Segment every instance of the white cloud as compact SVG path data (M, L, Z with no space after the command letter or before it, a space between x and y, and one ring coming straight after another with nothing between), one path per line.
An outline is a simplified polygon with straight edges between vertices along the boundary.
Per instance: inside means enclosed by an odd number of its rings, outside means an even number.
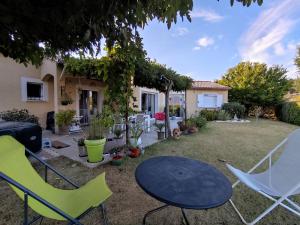
M203 37L197 40L196 45L197 43L197 47L207 47L214 44L214 39L210 37L206 37L208 36L204 37Z
M224 17L218 14L214 11L213 10L209 10L199 9L201 10L196 10L191 12L191 14L190 14L192 18L201 18L205 21L212 22L218 22L223 20L224 18Z
M172 33L172 36L175 37L183 36L189 33L189 32L188 28L184 27L180 27L176 29L174 33Z
M215 42L214 38L206 36L204 36L200 38L196 41L196 46L192 49L195 50L199 50L203 48L206 48L215 44Z
M239 50L240 56L243 60L257 61L266 63L270 65L279 64L288 67L291 60L294 57L296 48L294 43L286 43L287 41L288 35L299 21L295 16L295 14L300 8L300 1L289 0L281 1L277 0L271 7L261 12L260 14L245 33L240 37L240 46Z

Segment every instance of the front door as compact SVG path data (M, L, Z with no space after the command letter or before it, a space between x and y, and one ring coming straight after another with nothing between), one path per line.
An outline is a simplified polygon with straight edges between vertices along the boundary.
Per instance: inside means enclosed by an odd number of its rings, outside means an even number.
M88 124L89 122L90 117L96 115L98 112L98 93L97 91L85 90L80 90L79 93L79 115L82 117L80 121L83 124Z

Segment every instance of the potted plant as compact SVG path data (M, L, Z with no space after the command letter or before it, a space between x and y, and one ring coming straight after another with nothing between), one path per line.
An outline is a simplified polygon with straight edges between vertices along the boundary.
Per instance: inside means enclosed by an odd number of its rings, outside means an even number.
M85 138L79 138L77 141L77 142L79 157L83 157L87 156L87 153L84 141L85 141Z
M187 132L188 130L188 134L192 134L198 132L198 129L195 122L193 118L191 118L187 120L186 122L187 128L188 126Z
M89 126L89 133L87 138L84 142L87 149L88 157L88 161L92 163L94 163L99 162L103 160L103 153L106 140L107 139L103 137L103 127L102 123L101 118L97 117L93 117L95 118L92 118Z
M122 165L124 161L124 156L120 154L120 150L119 148L115 148L111 150L111 151L112 158L111 165L118 166Z
M141 151L139 146L142 144L141 137L141 136L143 132L142 125L138 123L134 124L133 124L130 129L131 136L130 141L131 146L129 150L130 150L129 155L130 157L135 158L139 156L140 156Z
M114 138L117 139L121 139L122 138L123 130L119 129L115 129L114 132Z
M63 110L65 111L61 111L57 113L56 112L55 119L56 123L58 126L59 130L59 134L64 135L68 134L69 128L69 127L71 124L76 113L75 110Z
M188 128L185 122L186 121L181 121L177 122L177 123L181 132L185 132L187 129Z
M132 147L137 147L142 144L141 136L143 132L142 125L140 123L137 123L133 124L130 128L130 137L129 141Z
M163 140L165 137L165 132L163 130L164 126L165 127L164 123L156 123L154 124L157 129L157 132L158 140Z

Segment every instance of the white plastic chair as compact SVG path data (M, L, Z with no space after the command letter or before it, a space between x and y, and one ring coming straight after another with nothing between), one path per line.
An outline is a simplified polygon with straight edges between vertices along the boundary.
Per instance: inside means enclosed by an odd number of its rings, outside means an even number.
M293 132L267 155L256 165L246 173L231 166L228 163L227 166L230 170L239 180L233 184L233 188L237 186L241 182L243 183L251 189L261 194L274 202L274 203L255 219L250 223L245 220L231 199L230 202L244 224L254 225L279 205L299 216L300 216L300 206L289 198L292 196L300 194L300 129L298 129ZM266 160L268 160L269 168L262 173L250 174ZM272 163L272 155L284 145L284 150L276 162Z

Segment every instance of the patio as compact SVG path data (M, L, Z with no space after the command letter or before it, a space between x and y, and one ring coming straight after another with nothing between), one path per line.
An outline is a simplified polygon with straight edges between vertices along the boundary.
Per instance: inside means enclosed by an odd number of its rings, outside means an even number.
M87 163L87 157L79 157L77 148L77 144L75 140L80 138L84 136L84 132L70 134L68 135L61 135L53 134L49 131L43 131L43 138L48 138L52 141L58 141L63 143L69 145L68 147L57 149L53 147L49 148L45 148L37 154L38 156L45 160L47 160L62 156L66 157L77 162L81 163L85 166L92 168L108 163L112 159L104 157L104 161L97 163ZM141 137L142 141L142 148L148 147L160 141L157 138L157 133L155 127L151 127L150 131L144 132ZM107 142L105 148L104 153L109 152L114 146L121 145L125 145L125 138L115 141L113 139L113 134L111 134L110 141ZM171 130L178 127L177 123L183 119L178 118L174 120L170 120L170 126Z
M178 140L170 140L159 143L146 148L145 155L136 159L129 159L120 167L113 167L108 164L91 169L79 163L62 156L49 160L49 163L66 175L79 184L83 184L105 170L108 184L114 194L107 202L109 221L111 225L134 225L141 224L142 219L145 212L161 204L143 192L136 183L134 176L135 169L140 162L153 156L164 155L172 155L183 156L207 162L215 166L223 172L233 182L235 179L225 166L224 161L228 162L244 170L249 169L271 149L281 141L289 133L297 127L286 123L263 120L258 122L252 121L251 123L241 124L218 123L214 122L209 123L207 128L194 135L183 136ZM191 223L196 225L203 224L242 224L231 206L227 202L224 206L206 211L200 211L188 210L188 216ZM7 185L1 185L0 190L0 196L1 212L0 224L20 224L22 216L22 202ZM264 198L242 186L234 192L234 198L238 203L238 205L246 215L246 218L251 218L260 213L262 209L272 203ZM148 224L173 224L177 225L182 224L180 210L170 207L170 208L160 212L149 218ZM298 224L300 219L284 209L279 208L275 210L259 224ZM82 222L85 224L101 224L98 220L98 212L95 212L85 218ZM59 187L69 187L61 180L50 174L50 183ZM46 220L45 224L65 224L51 220ZM42 174L44 169L37 165L36 167Z

